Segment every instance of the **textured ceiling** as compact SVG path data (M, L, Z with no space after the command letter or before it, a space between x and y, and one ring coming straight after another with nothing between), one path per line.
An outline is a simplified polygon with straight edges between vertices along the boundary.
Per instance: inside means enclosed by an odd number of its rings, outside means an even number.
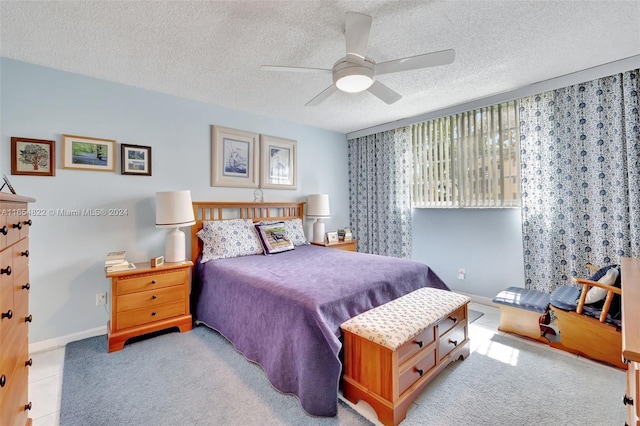
M421 114L528 85L562 75L640 54L640 1L254 1L1 1L1 56L285 120L346 133ZM389 106L367 92L356 94L336 93L318 107L304 107L307 102L331 84L330 74L284 73L260 71L261 64L329 68L345 54L344 23L346 11L364 12L374 17L367 56L378 62L446 49L456 49L456 60L452 65L378 76L379 80L404 96L399 102Z

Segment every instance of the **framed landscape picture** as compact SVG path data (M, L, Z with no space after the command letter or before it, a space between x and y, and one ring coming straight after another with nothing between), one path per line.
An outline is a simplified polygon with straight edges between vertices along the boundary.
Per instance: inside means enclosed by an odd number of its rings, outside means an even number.
M101 171L115 171L115 150L116 140L102 139L82 136L66 135L62 135L63 154L62 163L62 167L68 169L75 169Z
M261 148L261 177L260 184L261 188L284 189L296 190L296 163L297 159L296 148L297 142L293 140L264 135L260 135Z
M55 176L55 141L51 140L44 140L15 137L11 137L11 175L18 175L45 176Z
M212 125L212 152L211 186L258 188L259 146L258 134L219 126Z
M152 172L151 147L147 146L133 145L121 144L121 174L134 175L151 176Z

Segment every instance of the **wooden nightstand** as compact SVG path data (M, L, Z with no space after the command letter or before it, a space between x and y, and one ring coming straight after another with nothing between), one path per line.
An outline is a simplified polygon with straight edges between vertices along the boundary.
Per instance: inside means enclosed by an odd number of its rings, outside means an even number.
M111 313L108 325L108 353L123 349L125 342L130 338L172 327L178 327L181 332L191 331L192 327L192 318L190 312L190 274L193 263L188 261L173 263L166 263L162 266L151 268L149 262L143 263L136 263L136 269L131 270L106 273L106 277L112 279L111 290Z
M343 250L357 252L357 240L351 240L349 241L341 241L333 243L322 243L312 242L311 244L317 245L319 246L333 248Z

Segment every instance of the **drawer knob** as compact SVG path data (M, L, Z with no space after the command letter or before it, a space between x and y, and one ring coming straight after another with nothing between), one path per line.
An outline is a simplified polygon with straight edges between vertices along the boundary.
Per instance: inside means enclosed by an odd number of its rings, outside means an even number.
M12 310L8 310L6 313L2 313L1 315L1 319L7 318L10 319L13 317L13 314Z
M17 228L19 230L23 229L22 228L22 224L23 223L19 222L15 224L12 224L12 228Z
M0 377L0 387L4 387L6 383L6 377L3 373Z
M21 256L29 257L29 250L27 250L22 252L21 251Z
M154 310L152 313L151 311L151 316L156 316L156 312Z
M27 411L32 409L32 402L30 402L24 406L24 410Z
M7 235L8 231L8 227L5 225L1 228L0 229L0 233L4 234L2 235Z
M11 266L7 266L7 268L0 268L0 276L1 274L5 274L9 276L10 276L12 272L12 270Z
M452 344L457 347L458 341L456 340L448 339L448 341L451 345Z
M151 281L151 284L156 284L156 280L155 279Z
M25 366L32 366L33 364L32 358L31 358L27 361L25 361Z
M628 405L633 405L633 398L631 398L625 394L623 397L623 403L625 406Z
M421 348L422 348L423 344L423 342L421 341L414 341L412 342L416 344Z
M33 220L29 219L28 220L23 222L25 225L30 226L32 225L32 221Z
M27 322L31 323L32 321L32 315L30 314L29 316L25 317L25 322Z
M447 318L452 321L453 321L454 325L456 323L458 319L456 317L450 316Z
M23 288L21 289L26 290L30 290L30 283L27 283L21 287Z
M415 372L417 372L421 378L423 376L424 372L422 369L419 369L415 368Z
M157 296L156 295L152 295L151 299L153 300L157 299Z

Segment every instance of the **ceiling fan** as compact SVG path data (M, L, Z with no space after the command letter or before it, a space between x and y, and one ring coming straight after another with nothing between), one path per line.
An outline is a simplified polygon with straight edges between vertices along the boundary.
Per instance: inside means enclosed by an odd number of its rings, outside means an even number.
M332 74L333 84L319 94L306 104L306 106L317 106L338 90L349 93L357 93L366 90L388 104L393 104L403 97L376 79L378 75L450 64L455 60L455 50L451 49L429 53L378 63L365 56L373 17L364 14L353 12L347 12L345 24L346 56L338 60L331 69L281 66L275 65L262 65L260 70L320 73Z

